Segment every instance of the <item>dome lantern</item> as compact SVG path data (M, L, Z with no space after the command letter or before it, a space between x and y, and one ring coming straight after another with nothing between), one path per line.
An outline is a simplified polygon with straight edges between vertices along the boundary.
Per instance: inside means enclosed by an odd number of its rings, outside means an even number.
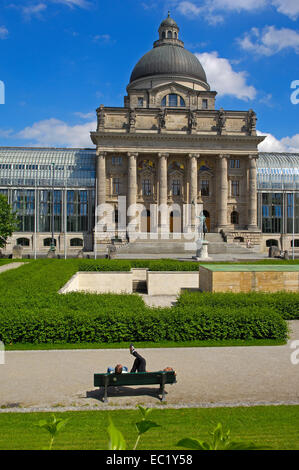
M159 32L159 41L157 41L154 45L155 47L155 44L161 41L167 40L167 44L169 39L172 43L172 41L176 41L180 38L178 37L179 29L179 28L176 22L170 17L170 13L168 10L168 16L165 20L164 19L160 25L158 32ZM158 44L156 45L160 45L162 44Z

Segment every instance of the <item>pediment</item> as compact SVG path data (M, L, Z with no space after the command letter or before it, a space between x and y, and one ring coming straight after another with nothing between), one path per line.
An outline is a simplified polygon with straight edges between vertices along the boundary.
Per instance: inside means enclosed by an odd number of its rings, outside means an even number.
M169 82L161 84L154 85L152 88L152 91L156 92L160 92L165 90L167 91L173 87L174 88L173 92L171 89L171 92L175 93L180 91L186 93L192 92L193 90L183 85L173 81L169 81Z

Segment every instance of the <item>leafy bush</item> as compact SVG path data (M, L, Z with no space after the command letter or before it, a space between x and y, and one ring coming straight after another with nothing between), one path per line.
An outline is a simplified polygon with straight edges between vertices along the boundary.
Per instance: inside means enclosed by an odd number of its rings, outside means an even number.
M130 271L131 268L147 268L151 271L198 271L198 263L187 261L182 262L180 261L170 259L150 260L114 260L103 259L99 260L85 260L79 264L79 271Z
M259 307L264 309L269 308L277 313L287 320L295 319L299 319L299 294L288 292L266 293L258 293L254 292L250 293L205 293L185 291L180 296L177 304L181 307L188 307L199 308L202 306L208 306L211 308L225 308L230 306L235 309L241 308L245 308Z

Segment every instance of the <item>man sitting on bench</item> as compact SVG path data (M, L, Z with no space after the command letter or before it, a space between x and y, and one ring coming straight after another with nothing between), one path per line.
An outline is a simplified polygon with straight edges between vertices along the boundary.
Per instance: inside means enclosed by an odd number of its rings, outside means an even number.
M135 358L132 369L131 368L131 373L140 372L146 372L146 361L135 349L133 344L131 344L130 347L130 352Z

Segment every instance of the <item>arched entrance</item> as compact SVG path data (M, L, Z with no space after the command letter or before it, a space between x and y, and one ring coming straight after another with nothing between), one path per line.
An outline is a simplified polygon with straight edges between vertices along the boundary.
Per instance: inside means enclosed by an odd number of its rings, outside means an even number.
M204 210L203 213L203 214L206 218L206 220L205 220L208 231L209 233L210 231L210 215L208 211Z
M151 229L150 211L151 210L147 210L146 212L147 220L147 233L150 233Z
M169 229L170 233L173 233L174 224L173 221L174 216L173 211L170 213L170 220Z

